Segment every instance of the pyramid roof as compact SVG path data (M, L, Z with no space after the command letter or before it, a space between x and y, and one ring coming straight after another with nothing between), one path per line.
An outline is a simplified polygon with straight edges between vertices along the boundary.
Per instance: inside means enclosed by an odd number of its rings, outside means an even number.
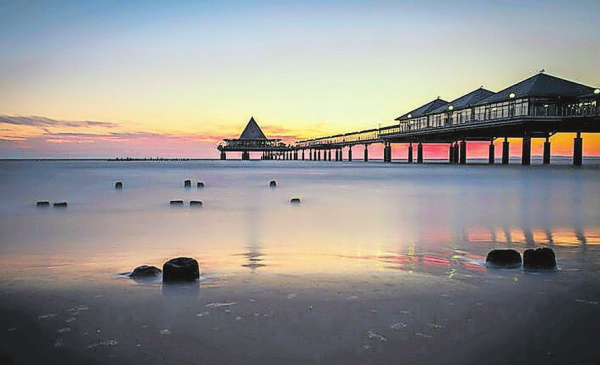
M267 138L264 134L261 129L256 122L252 116L251 118L243 131L240 136L239 139L254 139L267 140Z
M481 100L482 103L495 102L508 100L511 93L514 93L516 98L529 96L550 97L554 96L575 97L593 92L593 88L585 85L560 78L541 72L533 76L509 87L485 99Z
M395 120L401 120L405 119L418 117L428 113L433 110L448 104L448 102L438 97L438 98L411 111L399 117L395 118Z
M463 108L475 104L484 99L490 97L496 93L489 90L485 89L481 87L450 102L446 105L444 105L436 109L431 111L430 113L437 113L445 111L450 105L456 109Z

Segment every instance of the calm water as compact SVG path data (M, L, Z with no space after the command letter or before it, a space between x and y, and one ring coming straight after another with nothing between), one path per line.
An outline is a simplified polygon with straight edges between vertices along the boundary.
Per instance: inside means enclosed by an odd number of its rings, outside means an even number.
M0 327L7 334L0 339L2 360L15 359L21 363L74 363L79 362L173 364L179 363L292 364L482 363L555 363L600 361L595 339L600 333L600 164L590 160L582 169L565 165L541 166L464 166L265 161L109 162L101 161L0 161ZM485 270L485 255L491 248L510 247L517 249L551 246L558 256L559 271L551 273L527 273L520 270ZM176 256L193 256L201 263L201 282L190 286L164 286L159 282L137 282L119 274L143 264L159 266ZM68 209L36 209L35 201L68 202ZM189 200L202 200L205 205L200 210L188 207ZM170 207L169 200L184 199L185 207ZM116 180L124 182L122 191L114 190ZM182 187L185 179L192 179L192 189ZM290 205L290 198L301 198L301 205ZM267 187L271 179L277 180L277 189ZM205 189L196 189L196 181L204 181Z

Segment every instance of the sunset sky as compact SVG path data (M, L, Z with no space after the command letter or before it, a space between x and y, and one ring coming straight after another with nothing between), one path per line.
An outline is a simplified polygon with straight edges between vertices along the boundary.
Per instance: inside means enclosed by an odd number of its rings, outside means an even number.
M551 1L291 1L50 1L2 0L0 10L0 158L157 157L218 158L215 145L220 139L237 137L252 115L269 137L293 140L394 124L394 118L439 96L450 101L481 86L496 92L544 69L550 74L595 87L600 87L600 4L597 0ZM553 154L571 154L573 135L553 136ZM584 154L600 156L600 137L585 135ZM426 156L447 155L446 147L426 150ZM541 153L540 141L534 143L533 154ZM475 145L468 157L476 157L480 150ZM400 145L393 156L403 157ZM482 156L486 156L488 147L481 145ZM520 154L516 140L512 152Z

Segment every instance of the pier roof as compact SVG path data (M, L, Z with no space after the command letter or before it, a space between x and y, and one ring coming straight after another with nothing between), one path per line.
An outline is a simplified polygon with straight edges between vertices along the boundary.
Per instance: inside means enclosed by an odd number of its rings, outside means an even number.
M267 140L267 138L258 125L253 117L252 116L245 128L241 134L239 138L241 140L245 139L262 140Z
M401 120L411 118L415 118L421 116L430 112L440 107L444 106L448 104L448 102L438 97L438 98L411 111L399 117L395 118L395 120Z
M451 106L456 109L463 108L477 103L484 99L488 98L495 94L495 93L482 87L479 88L456 99L452 101L445 105L441 106L430 112L431 114L445 111Z
M541 72L518 83L508 87L489 97L480 102L486 103L502 101L510 99L510 94L514 93L515 98L532 96L547 97L557 96L566 97L576 97L585 94L589 94L593 92L594 88Z

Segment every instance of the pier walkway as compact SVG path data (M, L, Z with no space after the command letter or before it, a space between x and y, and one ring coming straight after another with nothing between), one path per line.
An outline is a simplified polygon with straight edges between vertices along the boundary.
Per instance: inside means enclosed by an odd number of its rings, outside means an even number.
M407 162L413 163L413 144L417 150L416 163L423 163L423 143L443 143L449 145L448 159L450 163L466 164L467 141L489 141L489 164L495 163L495 139L504 138L501 154L503 164L509 164L509 138L519 138L523 140L521 161L524 166L531 164L531 138L544 138L543 163L549 165L551 150L549 138L557 133L576 133L574 140L573 165L582 165L583 145L582 133L600 133L600 89L566 80L542 72L496 93L480 88L449 102L438 98L395 119L397 124L384 127L297 141L289 153L283 155L285 159L301 156L301 160L329 160L342 161L344 148L347 152L347 160L353 161L352 148L358 145L364 146L363 160L368 161L368 146L374 143L384 143L384 162L391 162L393 143L409 143Z

